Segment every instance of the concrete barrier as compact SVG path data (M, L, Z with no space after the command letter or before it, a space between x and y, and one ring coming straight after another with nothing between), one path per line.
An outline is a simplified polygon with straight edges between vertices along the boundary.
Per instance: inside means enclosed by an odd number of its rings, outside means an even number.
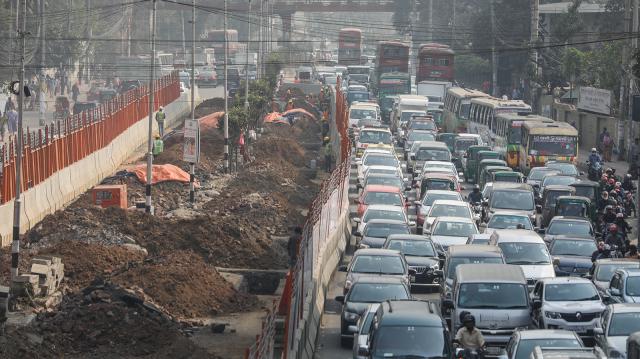
M23 198L20 228L22 234L34 226L47 215L52 213L66 205L111 174L138 148L147 142L147 117L140 120L102 149L59 171L38 185L23 192ZM173 127L186 115L190 112L190 102L189 93L182 93L177 100L164 107L167 114L166 124ZM13 222L14 199L0 206L0 242L2 246L7 246L11 241ZM158 131L154 120L154 132ZM197 97L195 102L201 102Z

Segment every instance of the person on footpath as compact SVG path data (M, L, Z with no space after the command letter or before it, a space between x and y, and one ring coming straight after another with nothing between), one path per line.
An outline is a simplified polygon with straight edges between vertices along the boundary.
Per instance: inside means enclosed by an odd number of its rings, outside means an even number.
M331 172L332 164L332 147L330 139L330 137L324 137L324 148L323 150L324 154L325 170L328 174L329 173Z
M5 102L4 114L5 112L5 116L10 110L15 109L15 105L13 101L11 96L9 96L6 103Z
M638 176L638 172L640 156L640 138L635 138L633 143L630 147L628 155L629 167L628 173L632 175L633 179L636 179Z
M13 108L7 112L8 126L8 130L10 135L11 135L15 134L18 130L18 112Z
M158 125L159 132L160 138L164 137L164 125L166 116L164 112L163 111L163 107L160 107L158 111L155 116L156 121Z
M73 85L71 90L72 94L72 98L74 102L77 102L80 92L78 82L75 82Z
M289 266L291 269L295 268L296 263L299 249L299 245L302 238L302 229L299 225L294 228L294 233L290 236L287 245L287 250L289 258Z
M613 144L613 140L609 132L608 132L606 126L604 129L603 127L603 131L599 136L599 141L602 148L602 152L604 157L604 160L608 162L611 161L612 152Z

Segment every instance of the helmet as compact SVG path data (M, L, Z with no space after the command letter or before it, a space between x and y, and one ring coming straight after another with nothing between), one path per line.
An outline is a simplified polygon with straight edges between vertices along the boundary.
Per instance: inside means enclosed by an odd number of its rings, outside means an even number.
M620 187L621 186L621 182L615 182L615 187Z
M162 105L161 107L160 105L159 110L162 111L163 109Z
M324 141L330 141L330 137L324 137Z
M470 323L475 324L475 317L471 314L466 314L463 319L463 324L465 324Z
M608 210L613 210L613 206L611 205L607 205L605 208L605 210L610 211Z
M613 233L617 233L617 231L618 229L616 224L611 224L609 227L609 232Z
M474 190L480 190L480 186L477 184L475 185L474 186Z
M612 170L611 168L607 168L605 171L605 173L610 174L611 174Z
M622 213L617 213L616 216L616 218L624 218L624 214Z
M594 153L598 152L597 151L597 149L595 148L591 148L591 152Z
M626 173L625 178L630 180L632 177L632 175L631 174L627 174Z
M610 185L614 185L615 184L615 180L613 179L609 179L608 182Z

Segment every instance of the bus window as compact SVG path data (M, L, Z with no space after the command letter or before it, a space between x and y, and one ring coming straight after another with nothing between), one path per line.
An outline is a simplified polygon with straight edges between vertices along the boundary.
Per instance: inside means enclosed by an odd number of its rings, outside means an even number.
M449 59L443 58L440 59L439 58L437 62L439 66L449 66Z

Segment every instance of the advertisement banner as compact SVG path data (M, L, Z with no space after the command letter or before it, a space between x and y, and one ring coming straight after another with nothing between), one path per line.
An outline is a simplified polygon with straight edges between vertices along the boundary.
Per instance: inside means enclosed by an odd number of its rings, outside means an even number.
M200 151L200 137L199 120L185 120L184 131L184 136L183 159L186 162L192 163L196 163L199 161Z
M577 105L578 109L602 114L609 115L611 114L611 98L612 96L611 91L607 90L583 86L579 88L578 99L578 103Z

